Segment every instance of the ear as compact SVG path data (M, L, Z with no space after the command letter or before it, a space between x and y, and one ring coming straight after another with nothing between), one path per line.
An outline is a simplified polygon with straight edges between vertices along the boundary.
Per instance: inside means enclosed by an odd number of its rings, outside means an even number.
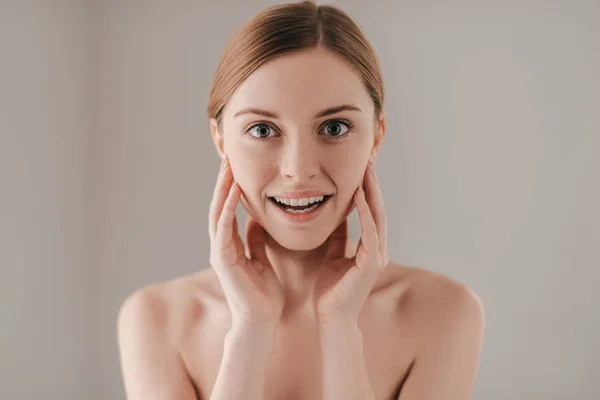
M374 144L371 152L371 156L375 159L378 153L383 141L384 136L386 131L385 116L384 112L382 110L381 116L378 122L375 127Z
M210 120L210 128L213 141L221 159L224 159L225 155L224 150L224 145L223 134L219 130L219 125L216 119L212 118Z

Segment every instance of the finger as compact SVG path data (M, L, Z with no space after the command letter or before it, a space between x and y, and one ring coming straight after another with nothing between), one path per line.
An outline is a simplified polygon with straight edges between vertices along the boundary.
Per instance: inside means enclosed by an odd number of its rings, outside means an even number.
M383 261L387 256L388 252L387 247L387 222L385 206L383 199L383 197L376 172L375 163L371 161L365 175L365 188L367 201L377 228L377 233L379 246L379 250Z
M233 238L234 221L236 216L235 211L241 195L241 191L237 182L234 182L231 187L229 194L225 201L221 214L218 221L215 236L215 237L219 247L217 248L221 250L230 245Z
M250 216L249 215L246 224L246 237L250 259L256 260L267 267L269 263L266 253L266 232L263 227Z
M327 260L340 258L345 257L346 249L348 238L348 221L345 217L341 224L335 229L331 235L329 246L325 257Z
M227 158L225 158L221 164L221 168L219 172L209 210L209 234L212 241L215 237L217 226L224 204L230 191L233 178Z
M239 235L238 224L238 220L237 215L234 210L233 229L232 233L235 243L237 249L244 249L244 245L241 236Z
M355 193L354 199L359 216L359 220L361 225L361 236L360 238L363 252L370 258L374 255L379 255L379 248L376 225L365 198L365 193L361 186ZM361 269L366 265L360 265L367 261L358 256L361 249L357 249L357 264Z

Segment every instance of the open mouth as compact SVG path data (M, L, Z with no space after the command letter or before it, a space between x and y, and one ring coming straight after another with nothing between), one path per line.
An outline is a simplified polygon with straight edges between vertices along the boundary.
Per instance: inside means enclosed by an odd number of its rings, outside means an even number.
M292 214L302 214L310 212L317 209L327 202L332 195L326 195L322 196L318 196L305 199L281 199L273 197L269 197L270 202L271 201L280 208L285 211Z

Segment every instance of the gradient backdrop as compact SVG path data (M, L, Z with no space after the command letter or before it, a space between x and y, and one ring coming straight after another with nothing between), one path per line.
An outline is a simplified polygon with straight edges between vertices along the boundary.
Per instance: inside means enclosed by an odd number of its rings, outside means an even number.
M153 282L165 280L208 267L207 213L219 164L209 133L206 107L211 79L228 36L245 20L276 1L0 0L0 399L123 399L116 339L116 318L119 305L130 292ZM378 166L389 215L390 252L393 260L442 272L476 290L486 307L486 337L474 400L600 400L597 383L600 370L600 255L600 156L600 2L592 0L430 1L332 1L354 17L373 44L381 60L387 92L387 133ZM352 232L356 240L359 225L353 213Z

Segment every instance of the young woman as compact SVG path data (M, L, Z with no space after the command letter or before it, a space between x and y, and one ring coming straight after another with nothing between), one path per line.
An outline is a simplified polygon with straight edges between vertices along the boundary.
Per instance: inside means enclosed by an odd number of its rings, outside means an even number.
M385 133L383 84L377 57L356 24L340 9L307 2L271 7L248 21L230 40L215 75L208 109L213 140L223 161L209 211L210 269L139 290L129 296L120 309L118 325L122 372L129 400L337 399L469 400L475 381L483 334L483 311L477 296L465 287L441 275L389 261L385 208L377 177L375 159ZM347 216L356 207L361 225L360 241L354 246L347 238ZM235 209L240 201L249 214L244 244L238 231Z

